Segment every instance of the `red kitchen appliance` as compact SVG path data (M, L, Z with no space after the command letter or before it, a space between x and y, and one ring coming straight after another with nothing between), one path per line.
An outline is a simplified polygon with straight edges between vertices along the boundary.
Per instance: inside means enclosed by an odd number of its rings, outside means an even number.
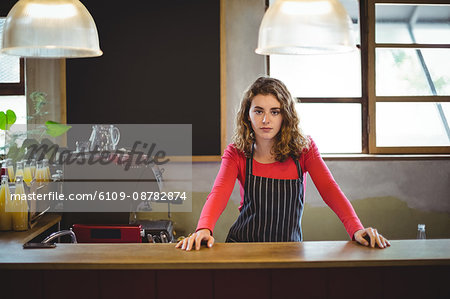
M142 238L143 230L141 225L101 225L79 224L73 224L73 230L76 236L78 243L142 243Z

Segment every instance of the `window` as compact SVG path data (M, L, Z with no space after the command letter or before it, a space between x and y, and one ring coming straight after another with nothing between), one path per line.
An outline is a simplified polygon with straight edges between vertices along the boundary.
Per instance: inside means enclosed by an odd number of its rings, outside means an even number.
M450 153L450 5L444 5L444 0L425 1L415 0L372 0L368 1L348 0L340 0L351 18L359 50L349 54L341 54L329 56L298 56L272 55L268 58L269 74L284 81L296 99L302 128L313 137L322 153Z
M374 78L373 82L369 79L370 127L374 128L370 135L370 151L376 153L450 153L450 130L449 126L450 114L450 6L448 1L414 1L399 3L392 1L381 1L371 0L368 8L369 16L374 16L375 22L369 24L369 42L368 49L369 65L376 66L369 71L369 78Z
M24 60L18 57L4 55L0 54L0 111L5 111L9 109L13 110L16 114L17 118L16 123L26 124L26 101L24 83ZM5 144L5 131L0 130L0 154L5 154L1 149ZM0 45L2 42L3 25L6 18L0 18Z

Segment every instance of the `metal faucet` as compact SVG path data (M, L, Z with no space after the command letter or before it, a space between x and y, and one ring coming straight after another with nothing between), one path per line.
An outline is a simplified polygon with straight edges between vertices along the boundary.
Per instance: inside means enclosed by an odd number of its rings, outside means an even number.
M70 235L71 237L71 242L73 243L77 243L76 235L75 234L72 229L71 227L69 230L63 230L55 232L50 235L43 240L42 243L49 243L53 240L59 237L66 235Z

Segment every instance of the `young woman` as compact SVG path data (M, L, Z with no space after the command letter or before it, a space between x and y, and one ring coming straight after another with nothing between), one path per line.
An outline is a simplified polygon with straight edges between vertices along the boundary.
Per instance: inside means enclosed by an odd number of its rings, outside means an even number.
M236 221L230 229L226 242L302 242L301 218L304 204L304 182L308 171L323 199L342 221L350 237L362 245L383 248L391 245L375 228L364 228L351 205L336 183L321 157L313 140L302 133L292 97L284 84L276 79L261 76L245 92L237 117L237 126L232 144L228 145L223 155L221 166L213 187L203 208L195 233L177 243L176 247L184 250L199 249L202 242L206 242L208 247L214 246L214 239L212 233L219 217L225 208L232 192L237 177L240 185L241 201L239 209L240 213ZM370 238L370 243L364 237Z

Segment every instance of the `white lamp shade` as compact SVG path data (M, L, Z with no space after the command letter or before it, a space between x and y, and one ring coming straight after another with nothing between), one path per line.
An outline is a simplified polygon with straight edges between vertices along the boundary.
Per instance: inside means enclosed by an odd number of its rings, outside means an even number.
M276 0L274 4L269 7L264 16L259 31L258 48L254 51L259 54L317 54L340 53L354 51L356 47L352 29L352 23L344 7L340 4L338 0Z
M3 42L1 52L4 54L26 57L51 58L93 57L103 55L99 47L99 42L97 30L94 20L83 4L77 0L20 0L14 6L8 14L4 24L3 33Z

